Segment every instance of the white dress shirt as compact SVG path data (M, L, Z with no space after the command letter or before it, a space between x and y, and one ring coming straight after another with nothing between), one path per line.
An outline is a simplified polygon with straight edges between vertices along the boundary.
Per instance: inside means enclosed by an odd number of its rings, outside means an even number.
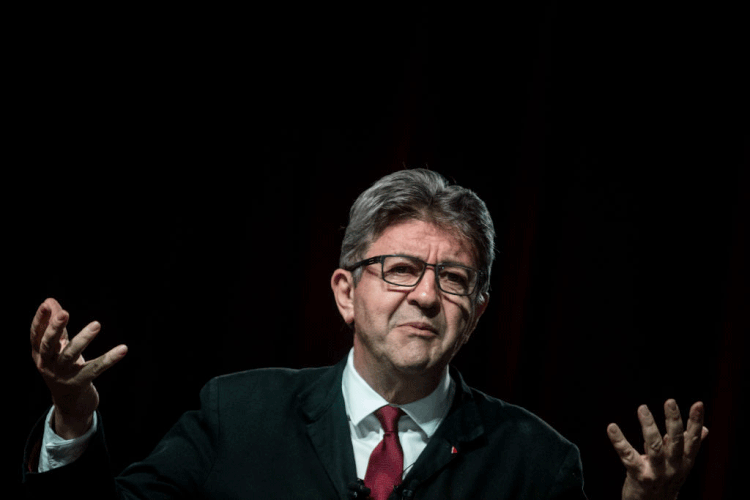
M342 390L348 418L358 478L364 479L370 455L383 437L383 428L373 412L389 403L372 389L356 370L353 363L353 348L349 353L342 380ZM405 405L393 405L402 409L406 414L399 419L399 438L404 454L404 468L405 472L415 462L447 414L452 403L455 391L455 385L446 368L438 387L429 395L422 399ZM72 440L66 440L57 435L50 425L54 408L48 414L42 440L38 472L45 472L71 463L82 455L98 426L97 417L95 412L93 425L85 435Z
M364 479L370 455L383 438L383 429L374 412L389 402L372 389L356 370L353 363L353 350L351 350L343 373L342 389L351 435L358 478ZM413 465L449 411L455 392L455 385L446 368L438 387L429 395L417 401L403 405L391 405L402 409L405 414L398 421L399 438L404 454L404 472Z
M90 429L83 435L74 439L66 440L56 434L51 425L54 412L54 407L51 408L46 417L38 466L38 472L45 472L71 463L78 459L85 451L91 438L97 430L98 422L98 418L95 412L93 416L93 423Z

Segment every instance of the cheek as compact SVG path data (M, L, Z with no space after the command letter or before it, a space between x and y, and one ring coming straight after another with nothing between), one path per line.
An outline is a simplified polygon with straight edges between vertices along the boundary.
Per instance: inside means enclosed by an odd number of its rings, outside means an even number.
M445 308L446 318L450 325L454 327L456 331L462 331L468 327L472 321L472 317L470 304L467 304L461 301L450 301L445 304Z
M463 306L461 307L453 307L450 311L446 310L447 322L451 331L450 340L454 347L452 348L456 351L465 344L469 337L472 330L473 320L470 308Z
M394 297L391 297L387 294L380 293L378 294L363 294L355 296L354 305L354 322L362 329L374 333L373 330L383 330L387 328L389 321L397 307L397 302Z

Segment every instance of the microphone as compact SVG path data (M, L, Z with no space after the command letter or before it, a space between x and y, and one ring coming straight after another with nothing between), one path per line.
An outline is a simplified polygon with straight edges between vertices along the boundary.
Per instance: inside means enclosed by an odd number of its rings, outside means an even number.
M368 499L371 492L370 488L366 487L363 479L358 479L348 484L349 494L349 499Z

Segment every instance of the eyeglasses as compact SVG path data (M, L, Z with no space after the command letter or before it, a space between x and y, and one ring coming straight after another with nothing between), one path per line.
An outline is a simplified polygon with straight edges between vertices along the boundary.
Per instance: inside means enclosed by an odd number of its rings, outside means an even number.
M442 291L449 294L464 296L472 295L476 289L483 276L483 272L463 265L442 263L429 264L418 258L404 255L382 255L363 260L348 267L347 271L353 271L362 266L367 266L377 263L381 263L381 278L387 283L398 286L413 287L419 283L424 275L427 267L433 267L437 286Z

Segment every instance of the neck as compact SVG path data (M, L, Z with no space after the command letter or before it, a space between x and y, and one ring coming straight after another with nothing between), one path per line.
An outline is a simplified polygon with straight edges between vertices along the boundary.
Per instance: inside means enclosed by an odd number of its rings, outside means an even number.
M370 387L391 404L404 405L421 399L432 393L438 386L443 376L445 367L415 373L404 371L390 365L383 365L360 351L355 347L353 360L356 371L367 383Z

